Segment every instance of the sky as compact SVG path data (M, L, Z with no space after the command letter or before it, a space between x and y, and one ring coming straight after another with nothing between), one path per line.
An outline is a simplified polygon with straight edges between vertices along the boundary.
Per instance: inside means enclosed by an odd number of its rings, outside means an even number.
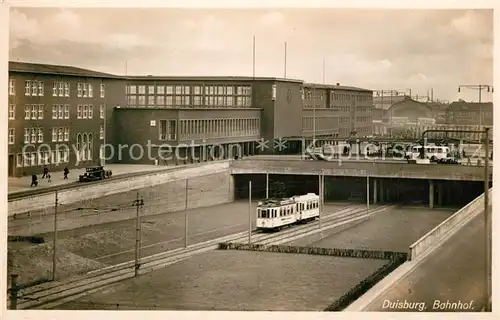
M333 8L313 9L191 9L156 8L152 9L114 8L11 8L10 19L9 60L16 61L70 65L116 74L143 75L230 76L252 76L253 35L256 39L255 76L285 77L285 41L287 45L286 77L312 82L332 84L350 85L375 90L395 90L425 97L432 88L434 99L478 101L478 91L470 89L457 90L459 85L493 84L493 10L465 10L337 9ZM493 96L483 90L482 101L491 101Z

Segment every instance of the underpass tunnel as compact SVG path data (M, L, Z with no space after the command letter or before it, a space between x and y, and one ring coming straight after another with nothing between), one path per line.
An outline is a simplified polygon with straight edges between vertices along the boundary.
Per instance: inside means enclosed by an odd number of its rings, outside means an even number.
M366 203L369 196L369 204L386 204L419 205L427 206L431 208L460 208L482 194L484 190L484 183L480 181L465 181L443 180L384 178L369 177L367 186L367 177L325 176L324 196L326 202L333 202L337 201L357 203ZM235 199L248 199L248 182L252 180L252 199L266 199L266 184L268 189L267 193L269 197L290 197L296 195L311 193L319 194L319 177L315 175L279 175L269 174L266 179L266 174L256 174L252 175L245 174L241 175L234 175L235 183Z

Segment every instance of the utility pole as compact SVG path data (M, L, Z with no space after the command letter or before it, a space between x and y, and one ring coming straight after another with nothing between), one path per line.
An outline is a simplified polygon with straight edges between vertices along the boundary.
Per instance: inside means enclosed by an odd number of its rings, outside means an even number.
M323 177L322 170L318 176L319 186L318 184L319 191L318 212L319 213L318 218L318 225L320 230L321 228L321 216L322 206L323 188Z
M316 96L315 85L313 84L312 92L313 98L312 103L313 101L313 148L315 148L316 130ZM313 152L314 154L314 149Z
M466 88L467 89L478 90L478 103L482 103L482 91L485 90L492 93L494 92L494 87L490 85L486 85L480 84L478 85L460 85L458 88L458 93L460 93L462 89ZM483 114L482 105L480 105L480 114L479 118L480 124L479 122L480 129L482 126Z
M284 47L284 79L286 79L287 75L287 43L285 40Z
M248 243L250 246L251 242L252 222L252 183L253 182L249 181L249 209L248 232Z
M489 146L489 128L485 128L484 139L485 156L484 183L484 212L485 242L486 248L485 283L486 287L485 294L485 310L489 312L491 311L489 302L491 295L491 266L492 261L491 258L491 244L490 240L491 228L491 217L489 213Z
M139 192L137 192L136 200L133 201L133 206L136 206L136 229L135 250L135 264L134 273L136 278L138 275L138 271L140 267L139 259L140 255L139 256L140 246L141 223L140 220L140 210L144 204L144 200L141 198L139 198Z
M367 199L366 198L367 212L370 208L370 200L369 202L370 196L370 191L369 176L367 171L366 183L366 187Z
M384 110L384 105L383 103L385 94L390 94L389 99L390 104L388 112L389 112L389 136L392 137L392 121L393 123L392 114L392 105L393 101L392 98L395 92L398 95L399 91L392 89L389 90L376 90L377 95L381 97L382 113ZM410 98L411 96L411 88L410 90Z
M52 269L53 267L52 274L52 281L56 281L56 274L57 254L57 225L58 203L58 192L56 189L55 193L55 197L54 218L54 222L53 243L53 263Z
M185 239L184 247L187 248L188 246L188 196L189 190L188 183L188 179L186 179L185 186L185 212L184 216L185 220L185 234L184 241Z
M266 199L270 198L269 197L269 173L266 173Z
M253 39L253 60L252 64L253 68L253 78L255 78L255 69L256 53L256 39L254 34Z
M323 60L323 84L325 84L326 72L326 62L324 58Z

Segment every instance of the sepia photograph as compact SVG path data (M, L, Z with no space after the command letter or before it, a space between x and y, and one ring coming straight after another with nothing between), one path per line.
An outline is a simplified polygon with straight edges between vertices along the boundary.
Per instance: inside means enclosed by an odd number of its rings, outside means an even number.
M5 105L7 193L5 301L8 310L220 311L407 312L492 312L492 261L493 107L495 90L493 80L494 10L482 8L384 8L310 7L243 8L18 6L5 4L8 11L8 101Z

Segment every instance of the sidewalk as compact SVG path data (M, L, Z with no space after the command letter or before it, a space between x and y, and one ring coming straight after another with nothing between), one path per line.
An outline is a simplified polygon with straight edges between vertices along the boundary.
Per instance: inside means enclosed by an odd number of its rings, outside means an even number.
M29 190L36 190L45 188L73 183L78 181L78 175L85 173L85 168L74 168L76 169L71 169L67 180L63 180L64 176L63 171L50 172L52 181L49 183L46 178L42 179L42 174L38 174L38 186L36 187L30 188L31 180L31 176L17 177L8 177L8 194ZM109 164L104 166L105 169L112 171L113 177L126 174L158 170L164 170L173 167L171 166L160 166L136 164Z

